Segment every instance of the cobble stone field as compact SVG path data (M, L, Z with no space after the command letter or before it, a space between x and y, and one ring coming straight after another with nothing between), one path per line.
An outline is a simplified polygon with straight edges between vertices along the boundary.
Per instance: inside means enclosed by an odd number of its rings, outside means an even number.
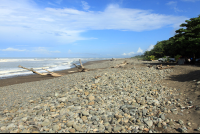
M174 129L174 124L177 123L180 125L178 132L188 132L188 126L193 125L189 122L184 122L180 119L175 122L173 118L167 118L167 115L172 114L174 115L181 114L181 110L186 110L190 108L192 103L182 104L179 99L174 99L179 95L176 88L170 88L162 85L161 80L169 76L173 69L169 69L159 70L154 67L148 67L141 62L134 59L119 59L115 61L106 61L101 63L97 63L85 66L85 68L92 69L104 68L105 69L70 74L57 78L34 82L25 83L2 87L0 89L0 95L1 99L0 106L0 132L11 133L9 132L15 133L20 132L25 133L30 132L47 133L45 132L72 133L78 132L87 133L95 133L100 132L105 133L109 133L113 132L118 133L140 133L145 132L149 133L168 132ZM129 63L123 67L117 68L110 68L123 62L125 60Z

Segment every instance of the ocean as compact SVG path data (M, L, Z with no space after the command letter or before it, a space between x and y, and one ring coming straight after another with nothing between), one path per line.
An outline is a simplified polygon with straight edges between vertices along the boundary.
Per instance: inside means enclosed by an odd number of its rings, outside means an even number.
M74 67L73 63L80 65L79 60L80 59L81 59L82 64L83 64L89 61L105 60L110 58L108 58L0 58L0 79L4 79L12 77L27 75L29 75L33 74L33 72L17 67L20 65L27 68L32 68L36 71L41 72L39 73L48 72L44 70L41 68L44 68L50 71L57 71L62 70L69 69Z

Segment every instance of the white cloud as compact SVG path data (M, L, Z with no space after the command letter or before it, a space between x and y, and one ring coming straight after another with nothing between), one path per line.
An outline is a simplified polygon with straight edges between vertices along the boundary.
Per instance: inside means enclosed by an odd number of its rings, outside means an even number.
M143 53L143 51L139 46L137 53Z
M87 2L83 1L81 1L83 9L86 10L88 10L90 7Z
M156 45L152 45L152 44L148 47L147 51L151 51L154 47Z
M61 52L57 50L55 51L49 51L47 48L43 47L38 47L34 49L33 48L32 52L38 52L36 53L46 54L57 53L61 53Z
M177 7L177 1L170 1L167 3L165 4L169 6L173 9L174 9L175 12L183 12L183 10L179 10Z
M130 56L136 53L132 52L129 52L131 53L124 53L121 55L127 56L125 55Z
M52 18L38 18L36 19L47 21L51 22L54 21Z
M170 5L176 6L177 5L177 1L169 1L169 2L165 4Z
M57 5L50 2L47 3L50 5L57 6Z
M174 7L175 12L183 12L183 10L181 10L176 7Z
M47 4L55 6L57 6L57 4L59 4L64 0L54 0L53 2L57 3L55 4L48 1Z
M15 45L18 46L29 46L27 45Z
M127 56L131 56L135 54L142 53L143 53L143 50L139 47L136 53L134 52L124 53L121 55Z
M33 0L1 0L0 17L0 40L10 40L11 35L13 37L12 40L19 41L27 41L32 42L36 40L40 40L42 42L47 40L56 44L66 44L74 42L78 40L82 40L95 39L95 37L86 38L81 36L81 33L85 32L89 30L98 30L111 29L115 30L136 31L143 31L157 29L167 26L173 27L182 23L188 18L181 16L176 16L159 14L153 13L147 10L124 8L118 7L120 6L116 4L112 4L106 7L105 11L83 11L75 9L69 8L38 8L36 4L31 1ZM86 2L82 1L85 10L88 10L90 8Z
M52 53L61 53L61 52L57 50L55 51L49 51Z
M27 51L24 49L22 50L9 47L9 48L4 49L0 49L2 51Z
M51 51L44 47L39 47L33 48L29 50L23 49L18 49L9 47L5 49L0 49L0 51L10 52L8 51L13 52L22 52L35 53L39 54L48 55L57 53L61 53L61 52L57 50L53 51Z
M56 3L59 4L63 1L61 0L56 0Z

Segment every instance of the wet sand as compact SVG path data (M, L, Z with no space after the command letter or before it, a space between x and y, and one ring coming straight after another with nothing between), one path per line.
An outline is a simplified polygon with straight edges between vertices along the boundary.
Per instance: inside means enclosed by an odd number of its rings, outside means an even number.
M37 81L45 80L54 78L56 77L48 76L42 76L37 74L33 74L31 75L21 76L13 77L5 79L0 79L0 87L8 86L11 85L23 83ZM61 75L66 75L74 73L77 73L75 72L70 73L67 71L77 71L77 68L74 67L74 68L64 70L58 71L53 71L56 73L63 74ZM84 64L83 63L83 67L85 65L89 65L97 63L102 63L100 62L109 61L107 60L102 60L98 61L90 61Z

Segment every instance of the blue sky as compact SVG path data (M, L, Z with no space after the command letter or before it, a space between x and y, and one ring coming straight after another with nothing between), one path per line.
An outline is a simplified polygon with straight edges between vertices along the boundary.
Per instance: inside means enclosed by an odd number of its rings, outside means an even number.
M180 28L179 25L185 22L185 20L196 17L200 14L199 10L200 0L118 0L0 0L0 57L91 57L120 58L132 57L132 56L141 54L145 51L152 49L155 44L159 41L166 40L173 36L176 30Z

